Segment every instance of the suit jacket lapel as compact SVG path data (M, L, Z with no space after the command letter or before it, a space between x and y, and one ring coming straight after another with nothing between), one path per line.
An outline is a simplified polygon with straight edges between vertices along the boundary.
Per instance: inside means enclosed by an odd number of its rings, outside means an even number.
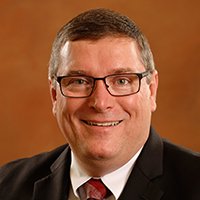
M69 148L66 148L54 163L51 167L51 171L52 173L45 177L35 182L33 196L33 200L42 200L46 199L57 200L66 200L69 191L70 181L69 175L71 159L70 156L70 152Z
M130 199L139 200L143 199L144 200L160 200L164 193L159 187L159 186L154 183L153 179L154 179L162 174L163 166L162 160L163 156L163 145L161 140L159 136L151 129L149 138L146 143L137 161L125 187L119 199L120 200L125 200Z

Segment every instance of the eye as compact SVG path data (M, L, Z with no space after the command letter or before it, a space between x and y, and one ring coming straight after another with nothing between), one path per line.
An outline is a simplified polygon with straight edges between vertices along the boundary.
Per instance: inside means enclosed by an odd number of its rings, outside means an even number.
M119 78L117 79L116 80L116 84L119 85L126 85L131 81L126 78Z
M82 84L86 84L86 80L82 79L72 79L70 82L70 84L76 84L81 85Z
M78 77L72 77L74 78L70 78L68 81L68 85L67 83L68 87L70 85L76 86L77 84L77 86L84 85L88 85L89 83L89 82L86 78Z
M66 77L64 78L63 78L61 83L62 87L66 88L73 87L87 86L91 84L90 82L92 82L86 77Z
M113 77L112 84L113 86L118 87L122 87L129 86L130 85L132 81L130 77L122 76L115 76L117 77Z
M108 81L108 85L112 87L120 89L119 88L123 89L121 88L128 88L132 87L136 84L137 86L138 82L138 77L136 75L132 74L123 74L121 75L114 75L109 77Z

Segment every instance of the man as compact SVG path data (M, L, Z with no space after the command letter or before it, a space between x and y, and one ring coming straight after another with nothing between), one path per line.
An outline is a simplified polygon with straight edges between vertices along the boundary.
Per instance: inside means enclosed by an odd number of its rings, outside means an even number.
M69 145L62 146L50 152L41 154L30 158L15 161L2 167L0 171L0 199L9 200L43 200L104 199L113 200L117 199L124 200L184 200L200 200L200 155L176 146L160 138L151 127L151 115L156 109L156 95L158 84L158 74L155 68L152 54L146 39L135 23L125 16L106 9L97 9L84 12L67 23L58 33L54 42L50 61L49 74L50 88L54 114L60 129Z

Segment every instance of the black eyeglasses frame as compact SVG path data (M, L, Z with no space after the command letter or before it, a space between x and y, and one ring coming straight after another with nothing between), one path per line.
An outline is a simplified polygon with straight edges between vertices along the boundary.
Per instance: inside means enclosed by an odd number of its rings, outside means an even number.
M86 98L91 96L95 88L96 82L96 81L100 80L104 80L103 81L105 85L107 90L111 96L120 97L125 96L129 96L138 93L140 91L141 83L142 78L146 77L150 74L150 70L148 70L141 73L126 73L114 74L108 75L104 77L100 77L96 78L91 76L81 75L83 74L77 75L72 75L66 76L68 75L62 76L55 76L55 80L58 82L60 89L61 93L64 97L75 98ZM109 87L106 83L106 78L108 77L115 76L118 75L136 75L139 79L139 86L137 91L129 94L121 95L114 95L109 91L108 87ZM70 77L78 77L76 76L83 77L88 77L92 79L93 79L93 83L94 83L91 91L89 95L85 96L73 96L65 95L62 90L61 82L63 78Z

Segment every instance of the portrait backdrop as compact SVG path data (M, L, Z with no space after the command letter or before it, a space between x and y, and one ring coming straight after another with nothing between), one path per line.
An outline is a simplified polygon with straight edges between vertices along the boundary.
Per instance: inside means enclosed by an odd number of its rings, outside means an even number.
M159 73L159 85L157 102L158 106L157 110L153 115L152 123L161 136L195 151L200 151L200 72L200 17L199 13L200 1L196 0L170 0L166 1L152 0L83 0L42 0L1 0L0 5L0 22L1 26L0 37L0 59L1 63L0 70L1 79L0 120L0 164L19 158L33 155L43 151L47 151L61 144L65 143L64 137L61 135L51 111L51 102L49 93L47 72L52 43L56 33L60 27L73 17L83 11L93 8L98 8L103 7L113 9L122 13L128 16L138 24L149 40L154 56L157 69Z

